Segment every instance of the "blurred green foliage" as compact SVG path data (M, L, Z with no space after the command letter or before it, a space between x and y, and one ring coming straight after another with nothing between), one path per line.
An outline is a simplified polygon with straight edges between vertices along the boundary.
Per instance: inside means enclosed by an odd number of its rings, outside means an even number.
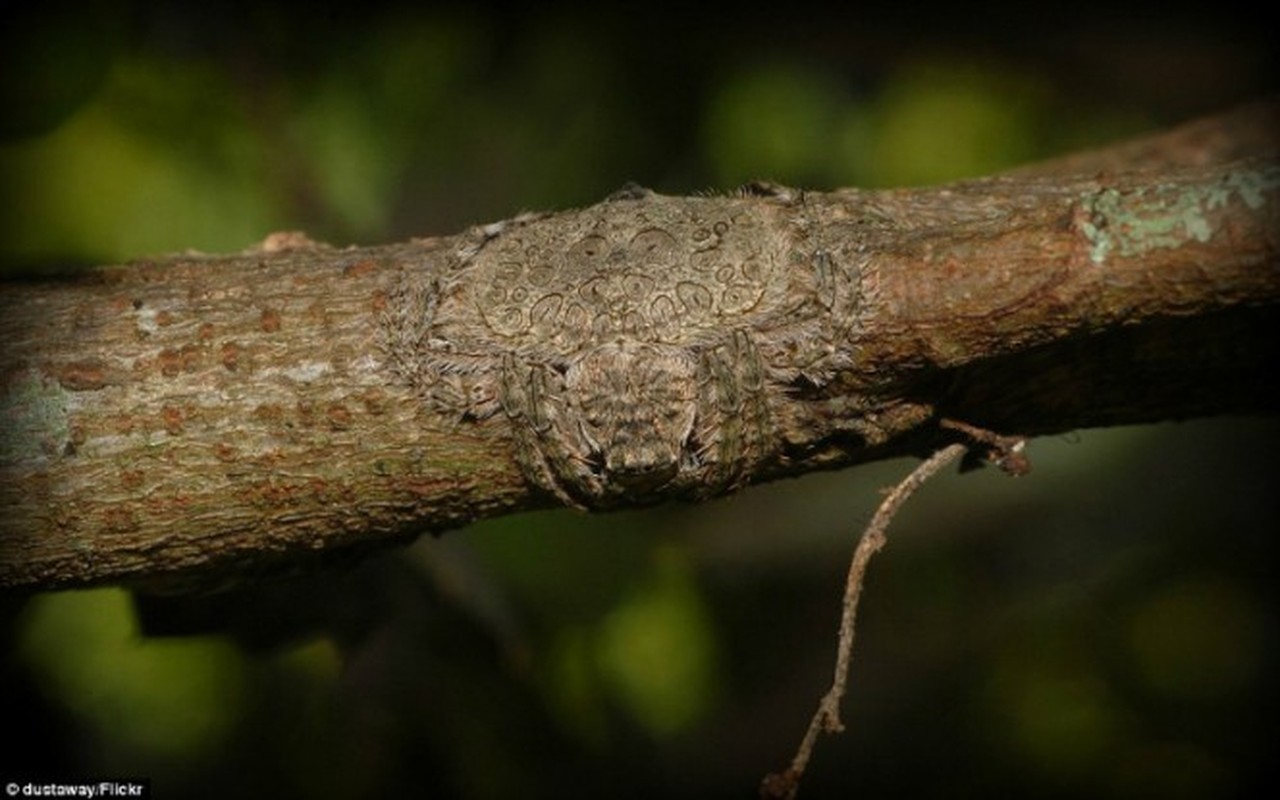
M276 229L299 229L340 244L446 233L528 209L588 204L631 179L665 192L721 191L757 177L805 187L909 185L969 177L1206 111L1271 88L1266 34L1222 16L1109 21L1107 37L1090 25L1035 14L994 27L960 9L916 19L886 7L859 18L653 20L606 10L503 13L473 8L364 7L296 16L270 5L182 10L163 3L98 3L74 16L28 8L3 25L0 260L8 271L119 260L174 250L239 250ZM327 625L262 654L214 633L168 640L140 636L119 590L43 596L4 605L9 656L3 711L33 732L0 773L163 775L169 796L225 796L242 788L312 797L380 796L405 791L465 797L742 796L787 759L829 678L845 559L882 486L906 469L894 463L750 490L726 501L593 518L554 512L493 521L368 562L324 585ZM1269 534L1276 529L1271 467L1257 456L1278 429L1205 423L1033 444L1036 474L1017 483L984 473L933 485L902 514L867 588L844 737L821 743L806 788L816 797L840 793L1219 796L1238 792L1263 773L1275 656Z
M138 636L127 596L121 589L85 593L64 593L39 597L28 607L18 653L44 684L42 688L58 698L89 724L111 751L109 758L127 761L139 758L164 762L216 751L230 731L244 700L243 665L231 644L210 637L184 641L148 640Z

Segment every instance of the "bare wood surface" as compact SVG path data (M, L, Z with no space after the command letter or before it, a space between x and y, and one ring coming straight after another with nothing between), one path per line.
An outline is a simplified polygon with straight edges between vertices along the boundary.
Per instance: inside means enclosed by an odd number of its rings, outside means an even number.
M629 190L588 209L512 220L450 237L368 248L333 248L278 234L251 251L221 256L187 254L99 269L74 280L4 285L0 323L0 586L29 589L117 582L209 586L260 568L375 545L500 514L561 503L603 509L701 497L754 482L926 450L957 438L937 421L950 417L1004 433L1034 435L1094 426L1276 409L1266 381L1280 342L1280 178L1271 101L1130 144L985 180L926 189L817 193L768 187L727 197L672 198Z

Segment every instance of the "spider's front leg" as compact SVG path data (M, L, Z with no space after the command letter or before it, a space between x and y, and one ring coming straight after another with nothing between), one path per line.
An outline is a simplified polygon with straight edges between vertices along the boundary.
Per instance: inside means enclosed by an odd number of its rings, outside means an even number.
M707 494L718 494L732 490L742 485L758 463L768 459L774 446L773 424L767 398L763 364L749 332L737 329L726 341L704 352L700 364L699 423L700 456L707 468Z
M594 468L592 452L579 433L566 422L564 388L557 372L546 365L522 363L509 353L502 360L501 403L511 424L519 462L528 480L536 486L553 494L567 505L586 509L588 500L601 492L600 478Z

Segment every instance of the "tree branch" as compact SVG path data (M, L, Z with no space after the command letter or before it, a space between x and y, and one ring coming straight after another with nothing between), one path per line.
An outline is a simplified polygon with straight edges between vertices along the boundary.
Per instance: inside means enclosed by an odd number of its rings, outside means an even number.
M1275 409L1260 377L1276 363L1280 326L1280 178L1272 101L1149 139L984 180L928 189L810 193L765 186L730 197L670 198L630 189L588 209L511 220L454 236L372 248L333 248L278 234L252 250L225 256L189 254L96 269L77 279L4 286L0 344L0 585L29 589L140 581L177 588L239 578L242 573L558 502L602 509L702 497L747 483L933 449L957 437L937 421L947 417L1005 433L1042 434L1090 426Z

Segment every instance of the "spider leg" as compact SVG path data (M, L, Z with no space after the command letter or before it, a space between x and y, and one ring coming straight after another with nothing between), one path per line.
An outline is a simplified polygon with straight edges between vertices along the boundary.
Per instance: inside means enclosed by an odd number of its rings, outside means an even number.
M717 494L732 490L741 485L756 463L768 455L772 423L768 408L761 361L749 333L738 329L727 341L704 352L700 361L698 437L701 445L698 455L706 466L705 480L707 494Z
M527 479L536 486L554 494L563 501L570 504L575 504L560 488L540 450L538 426L548 424L537 405L534 387L533 368L518 362L512 354L505 354L503 358L500 387L500 402L510 424L516 449L517 459Z
M521 363L508 353L503 360L501 402L512 427L517 448L517 457L527 477L534 485L553 494L565 504L577 508L586 508L586 500L601 493L600 482L591 465L590 452L580 434L564 423L562 408L565 398L552 370L542 365Z
M760 462L766 461L772 453L776 436L771 412L769 408L764 366L753 340L745 330L737 330L734 334L732 350L734 355L732 360L741 386L741 404L740 408L742 448L744 454L742 471L744 475Z

